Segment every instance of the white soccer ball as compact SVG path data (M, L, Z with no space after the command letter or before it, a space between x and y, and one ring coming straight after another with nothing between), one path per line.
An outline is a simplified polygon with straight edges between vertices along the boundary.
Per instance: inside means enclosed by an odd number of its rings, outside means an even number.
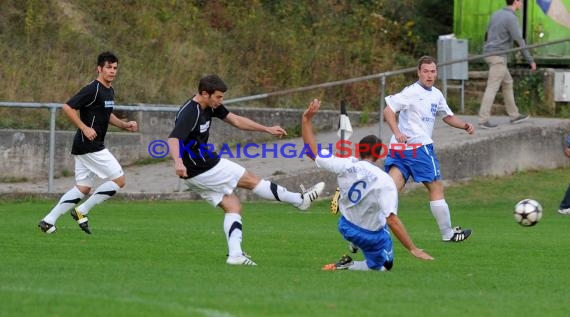
M517 222L521 225L527 227L536 225L541 218L543 213L543 209L539 202L535 200L531 199L525 199L520 201L515 205L514 212L514 217Z

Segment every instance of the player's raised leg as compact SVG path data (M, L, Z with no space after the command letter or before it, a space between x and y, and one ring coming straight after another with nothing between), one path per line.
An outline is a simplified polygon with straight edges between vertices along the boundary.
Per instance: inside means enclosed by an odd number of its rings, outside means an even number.
M318 183L310 188L299 193L290 191L284 187L267 180L263 179L248 171L246 171L238 183L238 187L251 189L254 194L268 200L280 201L289 203L301 210L305 210L309 208L312 201L316 200L322 192L324 188L324 183L322 182Z

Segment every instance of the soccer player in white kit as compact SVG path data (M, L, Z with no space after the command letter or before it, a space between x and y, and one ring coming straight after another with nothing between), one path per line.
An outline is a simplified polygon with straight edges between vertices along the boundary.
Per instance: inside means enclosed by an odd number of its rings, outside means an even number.
M462 242L470 236L472 230L459 227L452 228L449 208L444 197L444 186L441 180L440 167L433 145L432 135L435 122L438 113L443 113L443 121L450 126L465 130L469 135L474 133L474 126L455 116L447 104L442 92L434 86L437 75L437 67L435 59L430 56L422 56L418 62L418 81L404 89L399 93L385 97L386 105L384 115L387 123L393 133L390 143L390 149L385 161L385 170L393 179L400 192L411 175L416 183L422 182L429 191L430 209L439 227L442 240L452 242ZM398 119L395 114L399 113Z
M390 233L385 225L388 225L391 231L414 256L426 260L432 260L433 257L415 246L402 223L397 215L398 195L396 187L390 176L374 164L380 156L381 148L381 141L374 135L365 136L359 143L360 158L353 157L345 158L335 156L324 149L319 152L312 128L312 118L318 111L320 104L319 99L314 99L309 105L302 118L302 135L304 143L310 147L311 151L308 156L315 161L318 167L336 173L340 192L339 209L342 215L339 220L338 229L342 236L354 246L361 250L365 257L365 261L353 261L351 257L345 255L338 262L325 265L322 270L371 270L384 271L392 269L394 258L393 244Z

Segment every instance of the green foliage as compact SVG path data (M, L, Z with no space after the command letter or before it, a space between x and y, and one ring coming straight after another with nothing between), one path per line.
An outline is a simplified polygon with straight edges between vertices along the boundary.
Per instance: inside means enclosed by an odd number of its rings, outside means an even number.
M370 115L368 111L363 111L361 114L360 119L360 123L361 125L365 125L369 123L369 117Z
M570 104L569 102L565 102L563 103L559 103L558 110L559 116L563 118L570 118Z
M302 130L300 124L297 124L287 128L287 134L286 138L292 138L301 137L302 133ZM317 130L318 132L318 129L314 129Z
M409 54L414 57L408 67L414 64L416 58L422 55L436 55L435 44L439 35L453 33L453 0L405 0L403 1L389 1L385 2L385 16L394 22L394 32L397 36L394 41L403 42L406 51L413 54ZM407 53L402 57L410 57Z
M61 176L64 177L69 177L74 175L74 171L69 170L67 169L63 169L61 172Z
M304 1L266 0L155 1L149 0L120 1L105 9L96 0L3 0L0 12L0 55L0 101L63 102L96 76L95 59L97 53L104 50L114 50L120 58L120 69L116 82L117 104L142 103L180 104L195 92L198 79L205 74L218 73L229 84L228 99L374 74L413 66L418 56L425 54L436 55L435 46L438 35L452 32L452 16L453 2L449 0L409 0L399 1L377 0ZM246 104L256 106L294 108L306 105L307 96L321 98L335 104L342 100L349 102L352 110L360 110L371 113L378 112L379 80L369 80L363 82L270 98ZM544 89L541 76L537 72L517 80L515 86L517 103L522 110L537 115L552 115L553 110L544 105ZM21 112L0 107L0 127L46 129L49 125L49 117L42 113L20 116ZM386 94L394 93L415 79L415 73L387 78ZM479 100L466 99L466 114L477 113ZM58 114L57 129L72 129L67 119ZM557 114L568 117L566 107L562 105ZM473 63L469 66L486 69L486 65Z
M516 80L513 88L515 93L517 106L518 106L521 112L530 113L534 115L552 115L552 111L543 102L545 98L544 79L541 72L533 72L520 77Z
M0 177L0 182L3 183L16 183L25 182L29 180L25 177Z
M171 158L167 156L168 157L160 158L148 157L139 159L134 162L133 165L139 165L137 166L146 165L155 164L163 162L167 162L171 160Z
M144 0L115 2L108 9L97 0L50 0L4 0L0 13L0 55L0 101L64 102L83 85L95 77L95 56L102 50L114 50L120 58L120 70L115 85L118 103L150 103L179 104L195 91L198 79L205 74L216 73L222 76L230 86L228 98L250 95L373 74L409 66L424 49L417 48L433 46L433 38L421 37L422 16L434 10L424 10L423 4L444 7L436 2L424 0L420 6L413 1L394 2L382 0L342 1L265 1L259 0L233 1L223 0L201 1L158 1ZM378 83L370 81L296 95L264 100L264 106L289 107L304 105L307 93L334 102L342 99L350 101L355 110L366 109L372 111L377 108ZM388 85L401 86L401 78L391 78ZM430 23L433 29L437 26L444 27L445 19ZM439 17L447 15L437 11Z
M14 129L36 129L45 130L50 128L50 118L51 114L49 110L45 109L36 109L30 108L22 109L18 109L6 107L0 107L0 127ZM56 117L56 130L74 130L75 128L72 124L61 111L58 111Z

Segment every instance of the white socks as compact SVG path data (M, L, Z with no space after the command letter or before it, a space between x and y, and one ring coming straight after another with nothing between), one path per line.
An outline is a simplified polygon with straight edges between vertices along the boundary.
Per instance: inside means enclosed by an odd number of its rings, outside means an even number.
M241 246L242 238L242 226L241 215L236 213L225 213L224 221L223 225L225 234L227 239L228 247L228 256L239 256L243 254Z
M64 194L60 199L57 205L44 217L43 221L54 225L58 218L72 208L86 196L75 186ZM103 202L113 196L120 188L114 181L107 181L98 187L95 191L84 203L77 207L78 211L85 215L88 214L90 209L96 205Z
M111 181L107 181L100 185L95 191L84 203L77 207L77 210L83 214L83 215L87 215L91 209L96 205L101 203L112 197L120 188L115 182Z
M81 201L85 195L74 186L74 187L65 193L60 199L57 205L53 207L53 209L44 217L43 221L48 223L54 225L59 217L68 211Z
M367 265L366 261L353 261L353 264L347 269L349 270L367 271L371 269Z
M300 193L294 193L289 191L285 188L281 186L266 180L261 180L259 184L252 190L253 193L265 199L269 200L273 200L285 202L292 204L295 206L299 206L303 201Z
M440 230L441 235L443 240L450 240L454 233L451 226L450 213L449 208L444 198L440 200L430 201L430 207L433 217L435 218Z

